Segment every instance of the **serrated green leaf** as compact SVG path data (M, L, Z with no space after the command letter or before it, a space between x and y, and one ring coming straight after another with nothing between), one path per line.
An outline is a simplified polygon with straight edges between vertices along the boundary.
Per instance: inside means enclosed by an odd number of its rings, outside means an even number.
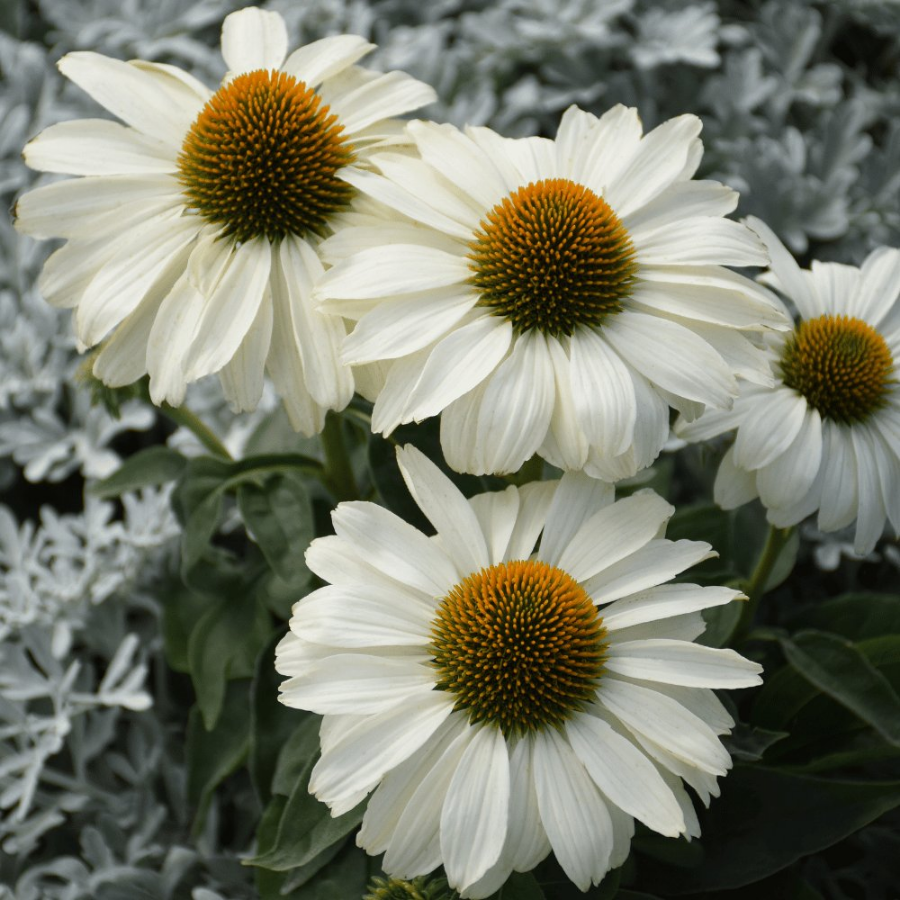
M110 476L89 486L88 493L101 498L117 497L123 493L151 486L156 486L177 480L184 471L188 460L181 454L174 450L164 446L155 446L140 451L126 459L120 468Z
M868 661L863 653L849 641L824 632L806 631L796 634L793 639L783 638L779 641L790 664L811 684L849 710L875 729L889 743L900 748L900 699L886 678Z

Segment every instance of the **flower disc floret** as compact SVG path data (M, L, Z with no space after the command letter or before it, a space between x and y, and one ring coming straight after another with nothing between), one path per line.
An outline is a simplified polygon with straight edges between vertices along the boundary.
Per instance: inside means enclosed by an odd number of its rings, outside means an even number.
M537 560L503 562L470 575L452 589L440 604L432 627L434 665L437 670L437 688L456 695L456 708L466 710L471 722L485 722L500 728L505 736L523 734L561 725L594 695L603 670L606 631L594 603L581 586L564 571Z
M825 418L846 424L864 421L884 405L894 366L891 353L883 337L867 323L857 318L845 315L823 315L810 320L802 321L785 345L780 362L784 384L798 392Z
M178 162L180 180L190 206L210 222L224 224L225 232L239 242L262 236L273 242L288 235L303 236L323 233L329 216L349 206L354 189L336 177L337 171L353 162L354 153L336 116L313 89L285 72L258 70L239 75L224 85L211 97L187 133Z
M627 230L605 200L586 187L563 177L532 182L506 197L485 215L470 245L470 265L474 273L471 282L480 294L479 304L508 319L519 334L535 328L553 336L570 335L580 326L597 326L610 314L620 311L635 282L637 267L634 248Z

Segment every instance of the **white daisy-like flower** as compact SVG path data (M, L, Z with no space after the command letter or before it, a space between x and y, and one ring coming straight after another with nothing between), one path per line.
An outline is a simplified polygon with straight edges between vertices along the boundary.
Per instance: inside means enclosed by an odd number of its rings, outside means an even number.
M317 288L324 309L358 321L345 345L344 362L355 365L391 362L374 406L373 430L389 434L398 424L442 414L441 435L445 458L454 469L478 473L515 471L535 452L562 468L614 480L634 474L655 459L668 435L669 405L694 417L706 406L729 408L737 391L735 373L764 380L770 376L751 338L763 329L788 327L782 313L760 287L724 267L762 265L767 259L762 243L747 227L722 217L734 209L738 195L715 181L690 181L702 156L699 118L685 114L644 134L636 110L618 106L599 118L573 107L563 115L557 138L504 139L489 129L412 122L407 129L422 159L384 152L371 160L379 172L353 172L346 180L393 211L392 221L359 216L322 248L333 267Z
M75 308L74 325L81 349L104 342L94 367L95 375L111 386L128 384L148 373L153 402L182 403L187 383L216 372L235 410L251 410L259 400L266 369L283 399L294 427L310 434L321 429L327 409L342 409L353 394L352 373L338 360L345 329L339 318L315 311L311 294L323 271L318 246L336 216L352 204L355 191L341 176L361 171L374 147L398 140L403 124L391 118L434 100L433 89L400 72L378 74L353 65L374 47L356 35L331 36L287 54L287 31L280 15L251 7L225 17L221 50L229 71L219 90L211 91L186 72L172 66L141 61L124 62L90 52L73 52L60 59L59 70L124 123L94 119L52 125L24 148L25 160L34 169L83 177L42 186L20 197L16 210L18 229L37 238L64 238L68 242L48 259L38 285L53 305Z
M570 879L584 891L627 858L635 818L663 835L698 835L697 819L682 779L707 803L732 762L718 738L735 724L711 689L747 687L759 683L760 666L734 653L691 643L705 628L700 611L740 597L734 589L662 583L712 554L705 543L661 537L674 508L650 491L613 503L613 487L579 473L468 499L420 452L408 446L397 455L412 496L438 532L431 538L372 502L343 503L332 513L336 535L314 540L306 554L310 568L329 584L295 604L290 632L276 650L284 704L323 714L321 758L311 775L310 790L340 816L372 792L357 840L393 877L410 878L444 866L449 882L467 897L489 896L515 871L529 871L552 850Z
M790 334L766 336L767 355L776 377L773 385L742 384L740 396L730 412L710 411L692 423L680 422L676 430L683 438L699 442L736 429L736 440L723 459L715 484L715 502L729 510L759 496L773 526L792 526L818 510L818 528L824 532L838 531L856 521L854 550L863 556L872 550L889 519L896 533L900 531L900 388L897 381L897 361L900 357L900 250L882 247L871 253L860 268L836 263L813 262L810 270L801 270L788 250L762 221L752 218L746 221L766 242L773 263L764 279L794 304L799 318Z

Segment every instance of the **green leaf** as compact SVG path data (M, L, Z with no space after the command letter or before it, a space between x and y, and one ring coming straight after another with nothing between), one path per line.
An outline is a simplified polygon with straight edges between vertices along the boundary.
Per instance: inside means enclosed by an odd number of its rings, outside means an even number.
M164 446L154 446L138 452L127 459L118 470L108 477L89 486L88 493L103 498L119 496L123 493L151 486L156 486L175 480L181 476L187 464L187 459L176 451Z
M900 805L900 782L879 782L834 780L789 773L757 766L738 765L723 783L723 795L701 817L703 859L691 870L655 865L648 860L642 862L641 869L653 882L647 886L669 895L733 889L759 881L783 869L803 857L831 846Z
M751 711L751 718L754 723L764 728L775 731L785 731L799 712L819 695L820 691L790 666L785 666L771 675L766 675L762 688L757 695Z
M319 732L321 717L304 711L296 710L297 723L292 734L285 743L279 755L272 781L272 793L286 798L290 797L298 781L308 778L319 751Z
M727 646L739 623L745 601L736 599L723 605L702 610L701 614L707 626L705 631L698 637L697 642L711 648L721 648Z
M853 593L843 595L816 605L813 609L804 611L802 625L838 634L855 641L892 634L900 634L900 594Z
M229 687L223 702L223 715L219 717L214 729L210 731L204 728L198 707L194 705L189 716L186 743L187 771L187 794L189 802L197 807L192 832L195 837L202 831L211 798L216 787L226 778L239 768L246 758L250 743L250 723L247 682L239 683L234 682Z
M726 737L723 741L731 756L736 760L748 762L756 762L763 758L766 750L778 742L788 737L789 733L785 731L775 731L738 722L730 736Z
M257 543L270 566L281 579L292 585L304 585L310 580L310 573L305 563L304 552L315 535L312 506L308 493L299 474L289 473L269 476L261 487L251 482L241 484L238 490L238 503L243 520L251 537Z
M795 635L793 639L783 638L779 641L790 664L811 684L868 723L889 743L900 748L900 699L886 678L872 666L861 651L851 643L837 636L815 631L804 631Z
M227 680L239 678L247 678L253 675L256 656L269 637L271 621L268 611L251 596L226 597L213 605L198 622L191 634L188 645L188 660L199 707L207 730L214 728L221 712Z
M248 768L257 793L263 803L267 803L272 797L271 788L279 757L302 717L304 713L287 707L278 700L278 689L282 679L274 668L274 651L283 634L279 631L271 638L258 655L251 690L251 738Z
M211 601L209 597L190 590L176 578L160 592L162 603L162 621L161 626L166 662L175 672L190 673L188 650L190 636L202 616L209 610Z
M738 574L734 564L732 515L714 505L704 504L703 505L683 506L675 512L666 529L666 537L671 540L687 539L709 543L719 556L694 566L684 574L684 580L702 585L719 584L732 579Z

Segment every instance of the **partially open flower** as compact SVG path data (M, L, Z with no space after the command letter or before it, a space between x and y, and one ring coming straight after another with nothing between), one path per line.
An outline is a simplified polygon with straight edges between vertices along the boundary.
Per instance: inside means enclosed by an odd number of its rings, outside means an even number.
M767 355L776 377L774 385L745 384L730 412L710 411L693 423L680 422L676 431L687 440L703 440L736 429L735 444L725 455L716 480L715 499L723 508L734 508L758 496L767 509L769 521L780 528L793 525L818 510L818 528L830 533L856 522L854 550L861 555L870 552L883 532L886 519L900 532L900 387L897 380L897 361L900 356L900 249L878 248L857 268L836 263L813 263L810 270L801 270L786 248L762 221L748 218L748 223L764 238L772 256L772 267L766 278L798 309L798 321L792 333L766 337Z
M336 535L315 540L306 555L310 568L329 584L295 604L290 631L278 647L276 666L286 677L280 697L285 704L323 714L321 758L312 774L309 788L339 816L372 793L357 842L371 854L384 854L384 871L401 880L424 874L443 864L449 883L465 897L487 897L515 871L529 871L552 850L570 879L583 891L627 858L635 817L662 835L698 835L697 819L682 779L707 803L732 762L718 738L735 724L711 689L757 685L761 668L730 650L717 650L691 643L706 628L700 610L730 602L740 595L729 588L663 583L711 554L709 544L660 537L674 508L650 491L614 503L612 487L581 474L466 499L436 466L413 447L398 451L399 465L414 498L437 531L431 538L373 503L343 503L332 514Z
M94 364L94 374L111 387L130 384L149 372L151 398L179 406L188 383L216 371L235 410L255 408L268 369L295 428L311 433L321 429L326 410L343 408L353 394L353 375L337 358L345 330L339 318L315 311L310 297L323 271L318 249L336 215L352 207L355 191L341 174L363 168L374 147L397 141L401 123L389 118L419 107L435 98L431 88L401 73L378 74L353 65L374 47L358 36L336 36L317 41L288 54L285 24L277 13L248 7L224 19L221 50L230 71L216 92L175 67L140 61L124 62L89 52L70 53L58 63L62 72L126 124L94 119L52 125L24 148L25 160L35 169L84 177L42 186L18 199L17 228L37 238L65 238L69 242L49 258L39 282L44 296L56 306L75 307L75 331L83 348L107 339Z
M691 180L701 159L700 120L689 114L670 120L644 135L636 110L618 106L599 118L573 107L564 114L556 139L506 139L485 128L457 128L413 121L408 130L422 159L386 152L372 158L379 173L351 173L349 183L391 209L392 219L359 216L322 249L333 266L317 288L327 310L358 321L344 348L344 362L390 364L383 385L375 385L374 430L388 434L399 424L440 414L443 454L454 469L478 473L512 472L536 452L557 466L612 480L632 475L654 461L669 433L669 405L694 417L706 406L728 408L737 392L735 373L766 380L766 367L751 338L763 330L788 327L783 314L759 286L723 267L763 265L767 258L760 240L745 226L724 218L736 205L737 194L717 182Z

